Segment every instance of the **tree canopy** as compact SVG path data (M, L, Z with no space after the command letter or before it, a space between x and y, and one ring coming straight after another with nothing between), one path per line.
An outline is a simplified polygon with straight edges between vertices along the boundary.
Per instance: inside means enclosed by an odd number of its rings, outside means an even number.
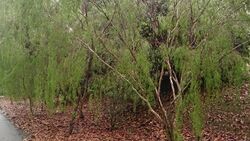
M34 0L0 0L0 93L15 99L29 99L31 110L38 103L43 103L51 113L58 107L63 108L68 105L72 105L76 108L72 112L72 126L78 112L83 116L82 109L83 98L88 98L89 107L96 107L99 99L107 99L111 101L107 109L111 109L113 103L124 109L128 103L133 103L134 112L139 104L149 108L150 112L162 123L170 140L181 140L182 117L185 108L191 108L190 118L193 126L194 135L199 139L203 126L203 121L201 103L201 96L217 95L223 86L238 86L249 79L249 69L246 64L249 63L250 31L250 4L248 0L97 0L93 1L85 0L44 0L40 1ZM174 107L174 115L169 111L162 99L165 94L172 98L168 104ZM161 112L156 111L159 107Z

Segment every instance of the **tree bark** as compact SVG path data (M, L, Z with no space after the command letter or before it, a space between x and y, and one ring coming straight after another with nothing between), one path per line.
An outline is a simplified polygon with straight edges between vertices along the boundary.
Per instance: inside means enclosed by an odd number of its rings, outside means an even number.
M28 97L29 102L29 106L32 117L34 115L33 106L33 102L31 96Z
M87 59L87 67L85 71L85 74L83 82L81 82L81 86L80 99L81 99L80 101L80 105L79 114L80 118L84 118L83 110L84 96L86 96L88 92L88 89L91 77L92 77L92 71L93 57L93 53L90 53L92 52L88 50L87 56L86 61ZM94 45L93 40L92 38L91 44L93 51L94 49Z

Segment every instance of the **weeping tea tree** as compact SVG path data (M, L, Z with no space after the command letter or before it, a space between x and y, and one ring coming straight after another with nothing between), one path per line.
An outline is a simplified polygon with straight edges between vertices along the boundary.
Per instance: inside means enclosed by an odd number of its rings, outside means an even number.
M201 96L212 96L218 94L224 85L238 86L243 82L246 75L246 61L249 57L249 16L247 12L249 5L248 0L132 0L97 0L93 1L85 0L45 0L41 1L31 0L20 0L13 3L11 0L1 0L4 11L0 17L4 22L0 24L0 88L1 92L13 98L23 98L29 100L31 113L35 112L31 109L38 103L46 106L51 113L58 106L63 108L68 105L73 105L72 118L70 125L70 131L72 133L76 117L84 118L83 107L84 97L88 97L91 108L103 99L111 103L103 108L108 109L120 107L124 108L132 102L135 111L138 105L145 105L159 122L165 131L168 140L183 140L182 132L183 126L183 115L188 114L191 122L193 133L197 140L201 140L203 127Z
M218 1L207 0L203 1L193 0L147 1L126 0L120 1L84 1L81 6L80 14L84 16L85 25L92 25L88 29L92 36L90 41L88 38L78 39L86 49L88 49L94 56L93 76L90 86L90 97L121 98L126 101L133 101L135 106L141 104L147 106L149 110L164 127L168 140L183 140L182 134L183 124L183 115L188 108L189 110L190 120L192 124L193 132L197 140L200 140L203 127L201 96L214 95L218 94L223 86L228 85L234 85L238 86L243 82L246 75L246 65L245 58L240 49L249 52L249 32L247 28L249 25L245 7L248 1ZM171 90L171 100L167 102L163 102L162 95L165 86ZM241 39L239 42L237 38Z
M68 15L73 15L71 11L66 7L60 8L60 6L64 6L72 7L75 5L68 5L68 2L60 3L60 5L56 1L44 0L46 1L23 0L14 2L7 0L2 1L5 12L1 16L4 21L1 26L1 70L1 90L7 95L14 98L23 98L29 100L30 104L31 113L33 113L34 104L38 102L52 110L58 105L63 107L68 103L76 101L80 85L81 78L84 73L85 63L85 49L80 46L82 45L71 38L73 37L80 36L78 32L72 32L69 26L74 23L73 18ZM80 29L80 24L75 27ZM79 3L71 3L75 4L79 5Z

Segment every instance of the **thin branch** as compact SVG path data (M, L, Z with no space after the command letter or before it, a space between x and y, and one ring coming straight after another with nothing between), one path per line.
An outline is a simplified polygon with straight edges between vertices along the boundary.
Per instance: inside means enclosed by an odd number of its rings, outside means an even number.
M172 69L169 58L168 59L166 62L168 66L169 72L170 78L169 76L170 81L173 94L173 98L176 99L176 95L174 86L173 79Z
M180 84L180 83L176 74L174 70L172 70L173 74L173 79L175 82L178 88L178 92L179 90L178 94L179 93L183 92L182 91Z
M211 1L212 0L208 0L204 7L200 13L194 21L194 23L198 22L199 18L203 15L206 10L208 6Z
M158 82L158 87L157 92L160 93L161 85L162 80L164 72L164 68L162 67L159 81Z
M168 116L166 109L165 109L161 99L160 93L161 85L162 80L164 72L164 67L162 67L160 77L158 84L158 90L155 86L155 91L158 102L160 106L162 112L165 118L165 124L167 124L167 129L169 133L171 133L172 125L170 121L171 120Z
M115 72L118 76L129 84L133 90L141 99L142 100L146 103L149 109L155 116L160 122L164 122L164 121L161 117L152 107L149 101L141 94L139 92L133 85L130 81L130 80L127 79L124 74L121 73L106 62L93 50L90 46L83 41L84 40L79 39L79 41L81 41L87 49L91 51L101 62Z
M222 59L229 54L238 48L245 44L249 43L250 41L250 40L248 40L236 46L227 52L222 55L219 59L219 61L220 63Z

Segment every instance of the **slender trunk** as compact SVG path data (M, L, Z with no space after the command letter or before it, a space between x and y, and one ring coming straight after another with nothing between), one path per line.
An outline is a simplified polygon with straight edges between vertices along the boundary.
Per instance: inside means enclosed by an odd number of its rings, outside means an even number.
M169 113L165 107L164 106L162 102L162 100L160 94L161 88L161 84L164 73L164 67L162 67L160 75L160 78L158 84L158 89L155 88L156 92L155 94L161 111L163 121L162 119L161 123L163 126L163 128L165 131L166 136L168 141L174 141L174 136L173 132L174 128L173 129L174 125L174 121L173 123L171 119L171 115L167 114ZM172 86L172 83L171 84Z
M44 102L42 102L41 105L41 111L44 111L45 110L44 106Z
M30 112L32 116L34 115L33 108L33 102L31 97L29 94L28 98L29 102L29 106ZM23 86L24 92L26 90L25 81L24 76L22 80L23 80L22 84L23 82Z
M80 94L83 95L79 98L81 99L80 104L79 113L79 117L80 119L84 119L83 106L83 102L84 98L83 100L84 95L83 97L84 94Z
M84 95L85 97L88 92L88 89L90 81L92 75L92 71L93 57L93 53L92 55L91 51L88 50L88 52L87 59L86 57L88 64L87 62L87 67L85 71L85 74L83 82L81 84L81 90L80 97L81 101L80 99L80 104L79 115L82 120L84 117L83 111ZM94 47L93 38L92 41L91 45L93 50L94 50Z
M195 35L194 30L195 32L195 23L194 16L193 5L192 0L189 1L190 9L190 21L189 25L190 23L189 28L189 46L192 48L194 48L196 43L195 38L196 38Z
M29 95L28 99L29 101L29 106L32 117L34 115L33 106L33 102L31 97Z
M201 141L201 137L199 136L197 136L196 141Z
M168 126L168 124L167 126L165 122L164 128L166 135L167 141L174 141L174 136L173 129L170 129Z
M74 108L74 112L73 112L71 121L70 122L69 133L72 134L74 128L75 120L77 116L78 111L79 109L79 118L83 119L84 118L83 109L83 105L84 97L88 91L89 82L92 74L91 70L93 62L93 54L89 51L88 50L87 60L88 64L87 69L86 69L84 78L81 82L81 88L79 93L78 91L78 99L76 107ZM93 47L93 39L92 41L92 49Z
M10 97L11 105L13 105L13 97Z
M69 134L72 134L74 128L75 122L75 120L77 116L77 111L78 111L81 99L80 95L82 95L78 92L77 91L78 95L77 105L76 105L72 114L71 120L69 126Z

